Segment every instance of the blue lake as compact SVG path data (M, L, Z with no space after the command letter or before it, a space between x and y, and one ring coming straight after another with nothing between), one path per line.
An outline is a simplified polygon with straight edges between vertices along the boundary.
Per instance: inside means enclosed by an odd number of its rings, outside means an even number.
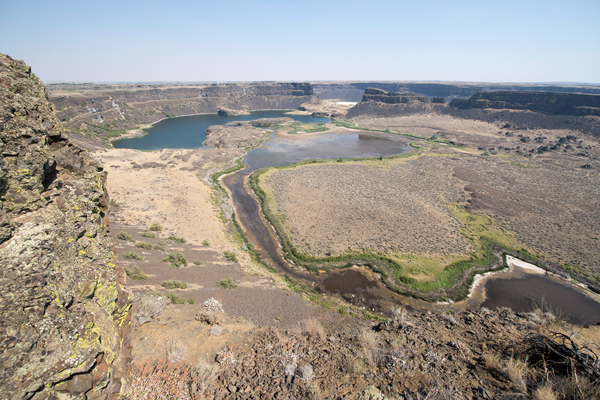
M253 111L250 115L224 117L216 114L206 114L172 118L160 121L147 129L147 135L140 137L116 140L112 143L114 148L126 148L147 151L159 150L169 148L196 149L206 147L203 143L206 139L206 129L212 125L222 125L234 121L245 121L262 118L272 118L289 117L304 123L329 122L329 118L314 117L310 115L287 115L284 110Z

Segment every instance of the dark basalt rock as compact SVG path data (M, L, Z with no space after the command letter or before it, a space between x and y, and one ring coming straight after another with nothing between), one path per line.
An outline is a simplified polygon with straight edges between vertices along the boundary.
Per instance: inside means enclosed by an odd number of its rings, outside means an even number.
M129 356L131 294L122 288L125 278L121 268L116 265L107 231L106 215L108 198L105 189L106 174L86 153L72 144L54 114L53 106L47 99L46 88L25 63L0 54L0 263L0 381L0 399L45 398L119 398L124 387L122 379Z
M600 95L584 94L559 93L539 92L508 91L500 91L496 92L484 92L476 93L468 99L455 99L450 102L450 106L459 109L502 109L525 110L540 112L552 114L582 116L591 115L600 116Z

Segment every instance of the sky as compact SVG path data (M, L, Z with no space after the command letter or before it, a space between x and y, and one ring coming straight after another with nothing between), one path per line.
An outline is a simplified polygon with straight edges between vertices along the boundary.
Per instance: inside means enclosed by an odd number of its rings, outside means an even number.
M370 0L240 1L236 0L190 1L123 0L79 1L0 0L0 52L25 61L45 83L65 82L246 81L407 80L486 82L573 82L600 83L600 0L436 1Z

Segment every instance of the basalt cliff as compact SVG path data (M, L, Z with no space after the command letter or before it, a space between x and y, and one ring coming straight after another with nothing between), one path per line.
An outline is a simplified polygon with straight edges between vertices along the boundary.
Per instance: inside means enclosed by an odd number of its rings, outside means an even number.
M234 109L237 113L261 109L296 109L305 103L319 102L310 83L285 83L261 82L256 83L204 84L137 84L103 85L86 84L76 85L63 84L49 85L50 96L57 109L57 116L64 125L74 131L73 139L85 143L85 138L96 137L107 139L123 135L126 131L155 122L164 118L203 113L214 113L231 114Z
M129 355L131 294L123 289L124 273L116 263L112 245L107 233L108 196L105 187L106 173L83 151L71 143L65 130L56 117L45 87L25 63L0 54L0 266L0 363L0 397L4 399L95 399L120 398L125 389L124 378Z

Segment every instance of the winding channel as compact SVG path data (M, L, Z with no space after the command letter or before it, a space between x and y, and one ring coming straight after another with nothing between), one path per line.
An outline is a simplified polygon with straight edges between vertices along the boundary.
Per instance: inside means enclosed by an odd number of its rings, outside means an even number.
M280 136L276 134L260 147L249 151L245 158L245 168L222 178L223 184L231 193L238 220L244 231L245 235L259 253L263 261L278 271L317 291L336 294L352 304L364 307L372 311L386 312L399 303L421 309L434 307L431 304L395 293L382 284L376 275L368 269L355 267L342 271L316 274L293 264L284 257L278 238L274 230L262 214L259 201L248 186L248 176L263 167L289 165L299 161L314 159L356 158L367 157L390 156L404 153L412 149L408 143L414 139L398 136L391 138L387 135L369 132L341 131L316 135Z

